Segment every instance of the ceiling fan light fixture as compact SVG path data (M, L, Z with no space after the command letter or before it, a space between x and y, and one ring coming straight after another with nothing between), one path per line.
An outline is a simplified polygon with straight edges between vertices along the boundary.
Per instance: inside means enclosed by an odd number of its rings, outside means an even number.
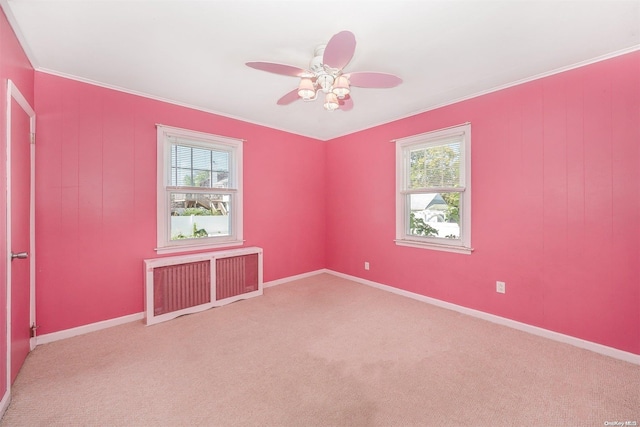
M317 83L325 94L331 92L333 83L334 83L334 77L329 74L323 73L325 74L320 74L317 79Z
M299 99L306 101L313 101L319 97L321 91L325 98L323 106L326 111L334 111L338 108L342 111L350 111L354 106L350 88L352 84L357 87L370 88L392 88L402 83L402 79L392 74L377 72L350 72L344 73L344 68L352 59L355 51L356 43L354 34L345 30L333 35L327 44L316 47L308 69L304 69L289 65L260 61L246 62L247 66L259 70L282 75L300 78L299 86L288 92L277 101L277 105L288 105Z
M298 90L298 94L303 100L308 101L314 99L316 94L315 88L313 83L310 78L302 78Z
M328 93L325 98L324 108L328 111L332 111L336 110L339 106L338 100L335 94L333 93Z
M334 84L332 92L339 98L337 99L342 99L350 93L349 82L346 76L340 75L342 76L337 77Z

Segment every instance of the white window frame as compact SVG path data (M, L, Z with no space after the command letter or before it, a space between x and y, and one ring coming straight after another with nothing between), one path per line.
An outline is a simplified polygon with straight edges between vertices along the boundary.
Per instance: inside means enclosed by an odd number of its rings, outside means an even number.
M459 125L395 140L396 148L396 237L395 241L396 245L468 254L473 251L471 245L471 127L470 123ZM457 187L456 191L460 192L460 237L456 239L447 239L424 236L416 236L409 233L409 226L410 194L428 192L427 189L409 190L409 165L408 156L411 148L439 145L442 141L456 137L463 138L460 147L460 169L461 187Z
M243 151L243 140L157 124L157 243L156 252L160 254L239 246L243 244L243 185L242 181ZM227 194L231 196L232 200L230 216L230 235L218 237L208 237L196 239L188 239L170 240L170 193L182 187L170 187L171 157L170 151L172 143L176 138L189 140L187 145L208 149L223 148L231 152L229 167L229 178L230 188L207 188L208 192Z

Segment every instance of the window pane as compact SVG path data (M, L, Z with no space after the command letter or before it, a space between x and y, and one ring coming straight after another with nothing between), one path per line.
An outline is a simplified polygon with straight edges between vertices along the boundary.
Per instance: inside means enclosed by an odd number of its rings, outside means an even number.
M191 168L191 151L190 147L187 147L174 145L172 148L172 155L173 153L172 159L176 162L174 163L177 167L184 168Z
M427 147L423 147L410 150L409 155L410 168L409 173L409 189L436 187L460 187L460 142L439 145Z
M230 152L228 151L187 146L185 145L171 144L171 171L170 186L185 186L215 188L230 188L229 183L229 170Z
M192 148L193 160L193 167L199 169L203 169L207 170L211 169L211 151L209 150L194 147Z
M231 234L230 223L231 195L210 193L200 194L171 192L170 197L170 240L229 236Z
M221 151L212 151L212 169L214 178L212 182L212 187L217 188L230 188L229 181L229 169L230 153Z
M460 236L460 219L459 210L461 193L455 192L447 192L437 193L421 193L408 195L409 211L409 227L408 234L415 236L446 238L453 238L458 239Z

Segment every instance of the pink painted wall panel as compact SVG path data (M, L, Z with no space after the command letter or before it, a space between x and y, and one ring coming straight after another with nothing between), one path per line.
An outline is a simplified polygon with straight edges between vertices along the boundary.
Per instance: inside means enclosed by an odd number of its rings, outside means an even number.
M264 280L269 281L323 268L325 264L323 238L325 226L323 197L324 181L323 142L206 113L106 89L42 73L36 73L36 108L39 115L39 132L37 170L37 243L39 247L37 311L41 335L143 311L143 289L142 259L156 257L156 123L244 139L245 233L246 244L264 247Z
M34 106L34 71L18 41L3 11L0 10L0 141L2 141L0 152L0 179L2 183L0 194L0 243L0 289L0 368L0 395L0 399L5 395L6 389L6 359L7 349L7 308L6 291L7 260L6 239L7 235L6 220L6 171L6 125L7 111L6 107L7 85L7 80L11 79L30 104Z
M612 98L616 100L616 109L612 115L612 133L611 137L614 147L612 154L613 171L612 175L613 221L611 232L615 250L612 260L611 283L615 285L614 294L614 306L619 315L634 319L640 326L640 272L640 183L640 115L638 111L637 95L640 91L640 81L637 77L640 72L640 64L636 63L632 70L634 74L624 72L624 67L629 65L623 61L614 60L609 64L618 69L619 78L612 79ZM627 138L631 139L636 144L624 144ZM637 337L640 341L640 331Z
M640 51L618 57L434 110L327 142L327 268L638 354L640 350L640 163ZM395 225L394 152L391 140L466 122L472 122L473 255L463 255L395 246L393 242ZM495 292L496 280L507 282L507 293L503 295ZM370 272L363 269L364 260L371 263Z
M615 301L611 299L611 292L620 285L613 282L611 274L612 262L617 246L612 237L612 226L615 221L613 216L612 181L612 154L614 146L611 136L612 125L611 116L616 109L612 104L611 90L612 78L609 72L614 71L609 63L598 63L591 66L589 75L585 75L583 90L584 170L584 229L587 234L584 244L585 250L582 269L586 269L588 274L584 279L579 293L577 312L582 315L583 328L600 335L606 335L609 330L611 334L622 333L615 318L620 315L616 310L606 309L594 310L595 303L600 307L616 307Z

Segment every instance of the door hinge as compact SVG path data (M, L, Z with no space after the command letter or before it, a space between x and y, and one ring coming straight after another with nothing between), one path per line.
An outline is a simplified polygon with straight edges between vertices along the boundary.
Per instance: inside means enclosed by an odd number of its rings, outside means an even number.
M37 325L33 324L30 328L30 336L31 338L35 338L36 336L36 331L39 327L39 325Z

